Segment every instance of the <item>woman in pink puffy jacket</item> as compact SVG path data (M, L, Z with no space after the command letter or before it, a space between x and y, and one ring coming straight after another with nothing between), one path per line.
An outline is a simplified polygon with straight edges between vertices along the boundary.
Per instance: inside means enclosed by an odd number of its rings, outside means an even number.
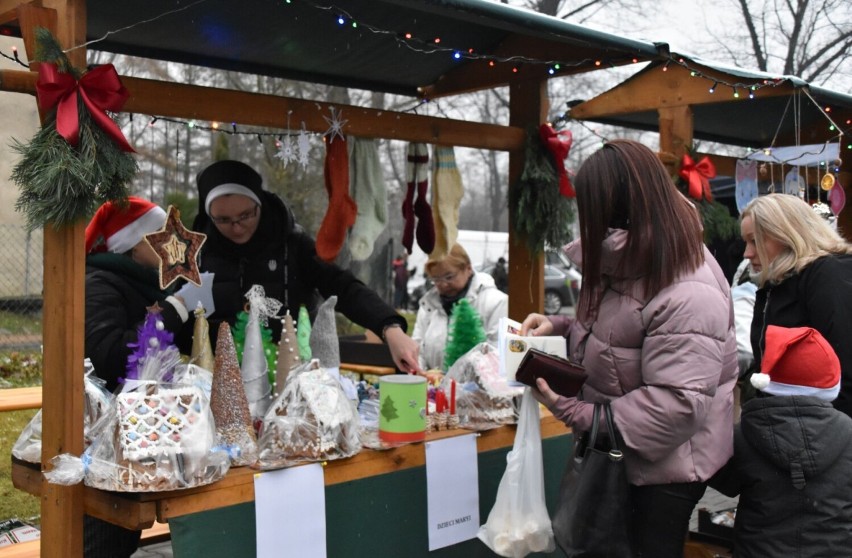
M707 480L732 456L733 392L738 370L733 311L728 283L715 260L703 245L701 220L695 206L680 193L654 152L635 141L612 141L588 158L575 176L581 238L565 247L566 254L582 269L583 278L576 318L532 314L524 320L522 333L533 335L566 335L570 357L584 365L589 376L581 394L574 399L557 395L539 378L534 396L576 432L589 431L595 402L610 401L624 451L631 492L631 527L635 557L681 558L692 510L705 491Z

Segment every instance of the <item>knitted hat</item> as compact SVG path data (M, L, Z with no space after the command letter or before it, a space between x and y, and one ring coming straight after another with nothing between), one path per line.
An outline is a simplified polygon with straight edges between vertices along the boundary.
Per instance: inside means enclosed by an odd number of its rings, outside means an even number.
M124 253L136 246L147 234L160 230L166 222L167 215L164 210L155 204L147 200L131 196L127 200L126 206L113 202L106 202L97 211L85 229L86 253L90 253L107 251L115 253Z
M826 401L833 401L838 396L840 384L840 362L835 352L823 336L816 330L810 327L788 328L768 325L765 337L765 350L761 367L762 373L753 374L750 381L754 387L772 395L802 395L813 396Z
M210 204L217 198L225 195L236 194L248 197L261 206L262 186L262 177L251 167L241 162L232 160L222 160L208 166L197 175L197 184L199 192L199 211L209 215Z

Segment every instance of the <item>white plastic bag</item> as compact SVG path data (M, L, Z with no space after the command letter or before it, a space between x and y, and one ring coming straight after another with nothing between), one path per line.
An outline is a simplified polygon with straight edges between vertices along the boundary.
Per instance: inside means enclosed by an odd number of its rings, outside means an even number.
M480 527L478 536L492 551L501 556L511 558L522 558L533 552L550 552L556 549L549 515L545 504L543 466L541 443L539 406L527 387L523 396L517 430L512 451L507 456L507 466L498 488L495 503L485 524Z

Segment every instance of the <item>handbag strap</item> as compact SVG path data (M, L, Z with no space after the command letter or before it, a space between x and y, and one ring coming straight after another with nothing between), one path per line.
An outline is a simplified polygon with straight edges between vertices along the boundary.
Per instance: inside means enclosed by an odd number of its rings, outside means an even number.
M623 456L623 452L621 451L618 443L612 410L609 402L603 403L605 418L610 441L611 448L609 453L612 458L619 459ZM597 404L596 409L597 411Z
M601 405L600 403L595 403L594 408L592 426L591 430L589 434L588 442L587 446L594 449L599 428Z

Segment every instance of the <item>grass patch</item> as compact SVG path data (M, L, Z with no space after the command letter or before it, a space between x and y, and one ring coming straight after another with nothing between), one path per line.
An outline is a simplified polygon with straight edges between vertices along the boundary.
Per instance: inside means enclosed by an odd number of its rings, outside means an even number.
M23 314L4 311L0 311L0 336L5 335L30 335L41 334L42 330L41 314Z
M33 409L0 413L0 455L4 456L0 460L0 520L15 518L19 518L35 525L40 524L40 499L36 497L13 487L11 479L11 450L21 432L38 410Z

